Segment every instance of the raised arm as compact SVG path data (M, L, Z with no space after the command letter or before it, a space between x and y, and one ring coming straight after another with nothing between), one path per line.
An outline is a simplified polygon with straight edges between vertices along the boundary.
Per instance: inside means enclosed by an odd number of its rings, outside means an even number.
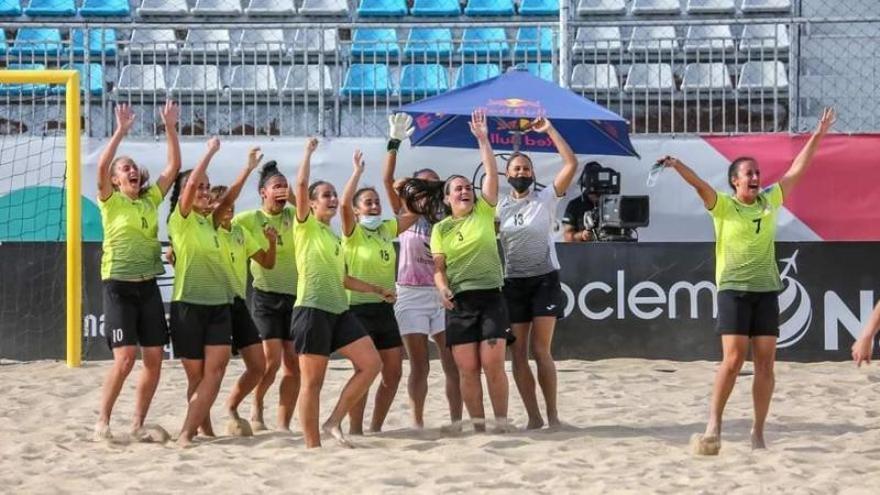
M485 171L485 176L481 189L481 193L484 200L492 206L497 205L498 195L498 170L497 161L490 143L488 135L488 127L484 110L478 109L472 113L471 121L469 123L471 132L477 139L479 145L482 163Z
M436 287L441 296L441 302L444 307L449 310L454 309L454 295L449 286L446 270L446 259L445 255L439 254L433 254L434 268L434 279Z
M116 128L110 140L100 155L97 170L98 177L97 177L99 196L100 201L105 201L113 194L113 187L111 179L112 175L111 167L119 145L125 137L133 125L135 120L135 115L128 104L122 103L117 105L114 109L117 123Z
M179 106L169 99L161 111L161 117L163 121L165 129L167 144L167 158L166 165L157 180L157 184L164 196L173 184L181 168L181 156L177 125L179 118Z
M797 185L805 171L809 168L811 164L816 151L822 139L827 133L833 124L836 118L835 113L832 108L825 108L815 131L794 160L791 166L780 180L779 183L785 196Z
M355 150L352 160L353 164L353 171L351 176L345 185L340 202L340 206L342 229L344 236L348 237L352 235L356 225L356 220L353 203L354 197L361 177L364 169L363 153L359 150Z
M218 138L214 137L207 142L207 149L205 153L191 173L181 193L177 206L179 212L182 217L187 218L192 209L192 206L198 190L199 185L205 175L208 166L211 160L220 148L220 142Z
M412 126L412 118L408 114L402 113L399 113L389 116L389 140L387 146L387 151L383 168L383 183L389 200L389 204L393 212L398 215L402 208L402 203L395 187L395 172L397 155L401 142L410 137L414 130Z
M683 179L695 189L703 202L705 207L710 210L714 208L717 201L717 193L710 185L702 179L691 169L676 158L667 155L659 160L665 166L673 168Z
M260 249L250 257L255 260L261 266L266 269L273 269L276 261L277 234L276 230L270 226L266 226L263 231L266 238L267 238L269 245L267 250Z
M880 302L878 302L864 327L860 336L852 346L852 356L859 368L863 362L869 365L872 355L874 341L880 328Z
M219 224L219 217L226 211L233 206L250 174L259 165L263 155L259 147L252 147L249 151L247 163L242 169L238 176L226 192L221 198L213 213L213 217L215 226Z
M294 187L297 221L304 222L308 217L310 208L309 207L308 186L310 175L310 163L311 157L317 147L318 143L317 138L310 138L306 144L302 161L298 171Z
M555 145L563 162L563 167L557 174L554 180L554 189L558 197L564 196L576 174L578 165L577 158L570 146L548 119L542 117L535 120L532 127L534 131L544 133L548 135Z

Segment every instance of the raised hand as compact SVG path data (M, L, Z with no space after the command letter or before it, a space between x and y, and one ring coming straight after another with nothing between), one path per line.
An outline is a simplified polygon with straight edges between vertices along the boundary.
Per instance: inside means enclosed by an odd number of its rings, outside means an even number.
M475 109L472 113L469 125L471 133L479 140L488 140L488 127L485 112L481 109Z
M218 137L213 137L208 140L207 145L208 151L212 153L216 153L220 148L220 141Z
M160 112L160 114L166 129L176 129L176 126L179 120L180 111L179 106L174 102L168 99Z
M125 103L120 103L115 108L115 114L118 129L122 130L123 133L127 134L133 126L135 121L135 114L129 105Z
M836 120L836 114L834 110L830 107L826 107L823 111L823 113L819 121L817 126L816 133L822 135L826 134L830 129Z
M657 160L656 164L662 166L667 167L671 167L673 168L679 166L684 165L680 160L674 157L667 155Z
M264 156L262 152L260 147L253 147L249 149L248 158L248 164L247 164L249 171L253 171L254 169L258 167Z
M546 133L552 129L553 127L550 120L542 116L538 117L531 122L530 128L534 131L540 133Z
M389 116L389 138L402 141L410 137L415 130L412 124L412 117L405 113L397 113Z
M363 173L365 165L363 158L363 153L357 148L354 152L352 160L353 164L353 173L359 175Z
M308 139L305 150L310 156L316 150L319 142L317 138L313 137Z

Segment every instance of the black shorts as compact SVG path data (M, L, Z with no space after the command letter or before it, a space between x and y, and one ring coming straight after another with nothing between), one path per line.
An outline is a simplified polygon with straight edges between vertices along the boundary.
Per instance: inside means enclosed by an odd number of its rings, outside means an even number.
M352 305L349 310L356 316L363 326L367 333L372 339L377 350L383 350L403 346L397 320L395 316L393 304L383 302L379 303L372 303Z
M777 292L752 292L732 290L722 290L717 293L718 315L716 330L722 335L739 335L751 337L762 336L779 336L779 309Z
M104 280L102 290L105 335L111 349L124 346L139 345L143 347L165 346L169 342L168 329L164 306L158 286L155 280L131 282L126 281Z
M558 271L553 271L544 275L521 278L506 278L503 292L508 309L511 323L529 323L536 317L553 317L560 318L564 316L564 295L561 288Z
M340 314L335 314L314 308L301 306L293 309L293 336L294 348L298 354L310 354L328 356L333 352L367 335L366 331L358 319L351 311L346 311Z
M454 296L454 309L446 311L446 341L448 348L456 345L480 342L493 339L505 339L508 343L512 343L514 338L510 328L507 306L501 291L498 289L463 291Z
M249 312L244 300L239 297L235 297L231 309L231 316L233 345L235 350L242 349L252 345L261 343L261 338L258 330Z
M275 339L292 340L291 330L292 312L295 299L293 295L264 291L254 288L252 292L251 305L253 321L259 332L260 337L264 340Z
M232 345L232 330L231 305L202 305L176 301L171 303L171 316L170 320L171 336L174 353L177 357L189 359L204 359L204 347L212 345Z

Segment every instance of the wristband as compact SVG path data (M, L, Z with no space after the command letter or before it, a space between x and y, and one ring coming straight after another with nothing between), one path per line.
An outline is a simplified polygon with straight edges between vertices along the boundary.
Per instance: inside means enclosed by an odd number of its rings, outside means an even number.
M397 139L390 139L387 144L387 151L392 152L396 152L399 148L401 144L401 140Z

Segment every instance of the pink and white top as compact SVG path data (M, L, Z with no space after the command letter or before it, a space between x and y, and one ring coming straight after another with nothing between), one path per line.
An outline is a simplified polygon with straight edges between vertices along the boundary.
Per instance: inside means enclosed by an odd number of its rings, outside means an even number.
M430 249L431 224L421 217L412 227L400 234L398 238L400 246L397 284L404 286L434 287L434 264Z

